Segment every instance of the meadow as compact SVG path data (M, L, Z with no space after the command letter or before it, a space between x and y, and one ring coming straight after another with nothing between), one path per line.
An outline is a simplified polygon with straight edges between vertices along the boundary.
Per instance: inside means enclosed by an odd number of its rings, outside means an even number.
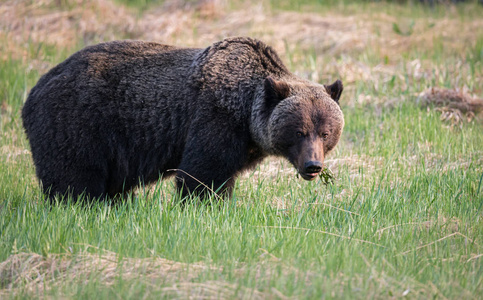
M483 6L473 1L456 5L422 6L416 1L401 2L341 1L227 1L73 0L45 1L13 0L0 2L0 298L72 298L158 299L162 298L225 299L382 299L395 298L426 299L479 299L483 291L483 113L456 110L449 105L422 102L420 95L434 88L451 89L474 98L483 98ZM178 206L174 183L170 180L139 188L125 200L112 206L107 203L49 205L41 192L20 117L21 109L29 91L43 73L86 45L117 39L143 39L181 46L205 47L225 37L238 35L259 38L273 46L291 71L302 77L325 84L340 78L346 86L340 100L346 123L341 141L326 162L333 174L333 183L303 181L288 162L272 157L238 179L233 198L222 202L215 198L203 203L194 198L185 208Z

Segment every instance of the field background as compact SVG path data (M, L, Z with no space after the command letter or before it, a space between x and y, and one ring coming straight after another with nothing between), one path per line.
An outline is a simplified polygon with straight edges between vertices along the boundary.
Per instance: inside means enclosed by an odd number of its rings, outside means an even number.
M1 0L0 13L0 298L191 298L296 299L341 298L480 299L483 294L483 125L481 113L454 109L451 105L424 104L419 95L430 88L456 89L462 96L483 98L483 6L473 1L457 4L420 5L418 1L337 1L309 0L261 1L207 0L203 1L99 0ZM142 39L183 46L205 47L225 37L239 35L259 38L272 45L295 74L322 83L330 83L339 77L346 85L341 99L346 125L340 144L326 162L334 174L334 184L325 186L321 180L306 182L296 176L295 170L284 160L270 159L238 180L233 199L222 203L213 198L212 205L196 202L182 209L175 204L176 193L170 180L143 187L119 205L95 204L87 207L71 204L52 206L45 203L39 188L19 113L27 95L40 76L75 51L89 44L116 39Z

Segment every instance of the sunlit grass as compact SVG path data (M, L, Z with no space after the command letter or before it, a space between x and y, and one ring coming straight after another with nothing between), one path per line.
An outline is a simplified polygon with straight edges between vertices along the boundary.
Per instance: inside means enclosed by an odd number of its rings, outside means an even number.
M110 298L202 298L383 298L407 296L411 298L477 298L483 291L482 239L483 235L483 125L477 120L456 126L440 121L440 112L418 106L417 95L429 86L466 88L482 97L481 33L474 32L475 39L448 49L446 40L437 36L431 45L421 45L401 51L403 56L385 57L387 48L343 49L333 55L325 55L314 46L286 43L283 59L289 68L301 76L323 83L341 78L346 87L341 101L346 123L343 136L337 148L326 160L336 178L333 184L325 185L320 181L304 182L288 162L270 159L238 180L233 198L222 202L214 198L204 204L196 199L183 208L178 205L174 183L170 180L137 189L134 194L116 204L96 203L85 205L70 202L52 206L45 201L38 184L20 119L20 111L26 96L41 74L66 57L65 51L49 45L26 44L26 56L2 60L0 70L0 295L9 297ZM436 12L424 10L414 15L416 32L425 17L445 19ZM386 9L386 13L399 20L400 32L407 32L407 16ZM286 0L278 8L305 11L303 7L294 7ZM335 5L334 11L346 7L357 9L357 3ZM363 19L367 17L364 4L360 4ZM472 5L456 8L464 11Z

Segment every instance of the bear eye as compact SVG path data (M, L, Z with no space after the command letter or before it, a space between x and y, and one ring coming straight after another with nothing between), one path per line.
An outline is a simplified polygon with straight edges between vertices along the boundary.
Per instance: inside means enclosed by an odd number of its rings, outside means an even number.
M296 134L298 138L302 138L304 135L302 132L298 131Z
M327 133L323 133L322 135L322 139L325 140L327 139L329 134Z

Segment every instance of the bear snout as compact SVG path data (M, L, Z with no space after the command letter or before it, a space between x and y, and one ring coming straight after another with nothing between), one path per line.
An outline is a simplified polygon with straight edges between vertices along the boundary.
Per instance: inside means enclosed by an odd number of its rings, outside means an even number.
M322 170L323 164L322 162L316 161L309 161L304 164L304 172L308 174L314 173L318 173Z
M315 179L319 174L322 170L323 166L323 162L312 160L313 161L308 161L304 163L303 169L299 169L301 170L299 172L303 179L310 181Z

